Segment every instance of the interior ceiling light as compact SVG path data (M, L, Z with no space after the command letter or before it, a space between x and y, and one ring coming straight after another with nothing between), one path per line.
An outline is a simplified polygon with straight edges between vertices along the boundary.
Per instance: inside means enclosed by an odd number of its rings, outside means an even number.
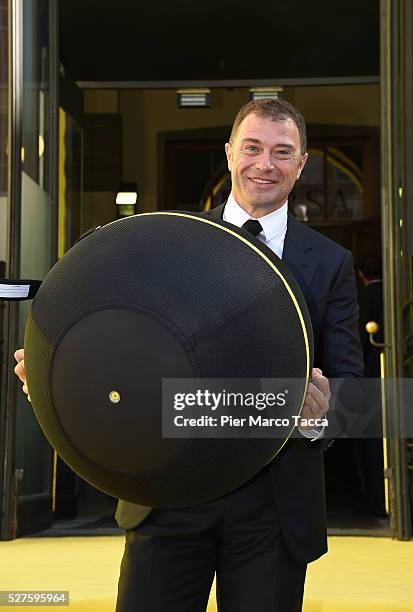
M187 107L198 107L196 108L202 107L206 108L210 107L211 97L211 93L210 89L206 88L197 88L195 89L181 89L177 90L177 105L182 108Z
M250 94L250 100L256 101L256 100L268 98L279 98L283 90L283 87L257 87L255 88L250 88L249 92Z

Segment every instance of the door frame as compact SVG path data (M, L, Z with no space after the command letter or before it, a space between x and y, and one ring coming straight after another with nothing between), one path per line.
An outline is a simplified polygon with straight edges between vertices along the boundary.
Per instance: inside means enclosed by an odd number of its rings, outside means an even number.
M40 492L19 498L18 489L22 473L22 469L16 469L15 461L16 449L16 405L18 384L14 371L14 352L18 342L19 320L19 309L18 302L6 302L4 322L6 332L5 337L2 395L0 399L0 448L2 468L0 484L1 516L0 539L9 540L14 538L25 529L23 523L27 523L27 530L41 529L52 522L51 495ZM9 160L8 165L7 240L6 278L20 279L22 212L22 159L23 78L23 54L28 51L23 47L23 0L8 0L8 46L9 58L8 91L9 96L8 121ZM47 0L49 38L48 42L49 60L47 68L47 77L50 103L48 121L49 145L50 149L48 170L50 203L53 214L52 222L51 261L54 262L56 257L56 206L58 191L57 179L58 131L58 115L57 111L59 58L58 35L58 0Z
M412 50L413 40L413 8L410 0L381 0L381 124L382 128L381 151L382 187L382 233L384 312L384 356L385 378L390 380L385 397L384 418L387 429L393 433L387 439L387 468L385 472L390 497L390 527L393 537L404 541L412 538L412 513L410 495L413 464L409 456L412 446L403 427L403 415L400 408L403 404L402 388L397 382L407 375L406 364L411 355L405 340L413 333L409 320L412 316L404 316L407 311L413 312L412 264L413 218L413 171L413 82L412 78L413 62Z

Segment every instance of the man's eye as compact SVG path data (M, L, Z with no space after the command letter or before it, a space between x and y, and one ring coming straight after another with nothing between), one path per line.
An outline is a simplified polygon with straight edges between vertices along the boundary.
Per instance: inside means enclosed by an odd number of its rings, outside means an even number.
M291 158L292 156L292 152L288 150L278 150L280 151L276 151L274 154L275 159L282 160L287 160Z
M258 147L254 145L246 145L245 149L250 152L256 152L258 151Z

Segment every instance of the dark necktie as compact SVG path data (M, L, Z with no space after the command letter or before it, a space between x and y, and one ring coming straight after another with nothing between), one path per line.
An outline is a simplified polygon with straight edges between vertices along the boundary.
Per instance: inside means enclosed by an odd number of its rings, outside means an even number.
M259 233L263 231L263 229L259 221L258 220L248 219L242 226L242 228L252 235L257 236Z

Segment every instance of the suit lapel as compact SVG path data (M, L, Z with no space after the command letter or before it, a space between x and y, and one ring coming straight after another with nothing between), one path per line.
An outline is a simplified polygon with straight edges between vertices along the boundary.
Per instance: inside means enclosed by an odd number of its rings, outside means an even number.
M289 214L282 259L286 264L292 273L299 285L307 301L311 301L311 282L318 263L318 259L313 250L306 228Z
M223 203L223 204L219 206L204 212L203 214L217 219L221 219L223 218L223 214L226 202Z

